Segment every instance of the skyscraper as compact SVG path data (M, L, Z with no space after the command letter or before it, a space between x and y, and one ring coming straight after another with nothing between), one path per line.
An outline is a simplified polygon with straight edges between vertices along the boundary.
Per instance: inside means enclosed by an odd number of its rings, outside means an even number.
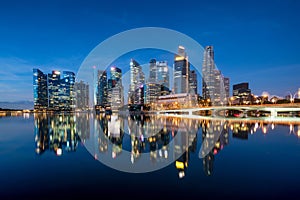
M202 71L202 94L204 99L209 99L213 98L214 90L215 87L214 82L215 82L214 73L215 68L214 63L214 53L213 46L207 46L205 49L204 53Z
M52 110L59 110L60 108L59 104L60 104L59 98L60 88L60 71L52 71L52 74L48 74L48 84L49 102L49 109Z
M191 70L189 74L189 83L190 93L193 94L198 94L197 81L197 75L195 70Z
M67 71L63 71L62 74L60 82L59 91L59 106L60 110L71 110L75 109L75 92L74 88L75 82L75 74L72 72Z
M107 93L108 99L108 105L110 105L112 110L117 110L124 105L124 100L122 80L122 70L114 66L110 68L110 79L108 79L108 89Z
M226 94L227 96L225 89L226 85L224 83L225 80L220 70L216 69L214 61L214 53L213 46L207 46L205 49L204 54L202 70L202 94L204 99L209 99L213 106L214 105L224 105L227 103Z
M225 100L224 103L225 101L227 106L228 102L230 95L230 79L227 77L223 77L224 88L225 92Z
M179 54L175 55L174 68L174 85L173 89L175 94L186 93L190 92L189 91L189 76L190 66L188 60L188 58L186 54L185 49L183 46L179 46L178 49L178 53Z
M42 110L47 109L48 105L48 87L47 78L47 74L45 74L41 71L38 69L33 69L33 86L34 104L34 109L37 110Z
M148 82L156 82L157 78L157 68L156 59L151 59L149 63L149 68L150 72L149 74L149 78Z
M74 110L75 106L75 93L74 89L75 79L75 74L72 72L64 71L61 75L61 72L56 70L49 74L47 80L47 75L42 73L39 69L33 69L33 73L34 83L33 81L34 88L35 110L47 109L57 111L69 111Z
M157 79L156 81L161 87L160 95L165 95L169 94L170 88L169 77L169 73L167 61L161 61L157 62Z
M96 96L97 104L98 105L102 107L105 107L107 104L107 92L108 88L107 83L107 73L106 71L98 70L97 87L97 92Z
M76 98L76 108L79 110L88 110L89 108L89 87L88 83L85 83L81 80L80 82L76 82L74 88L75 88Z
M128 100L128 104L143 104L144 92L143 93L144 89L143 86L145 82L145 77L141 67L138 62L137 62L133 59L131 59L130 64L130 86ZM143 88L143 92L142 90Z
M151 59L149 63L150 69L149 78L147 82L144 87L145 94L144 99L146 104L155 103L159 96L166 95L170 93L169 84L169 72L168 68L167 61L156 61L155 59Z

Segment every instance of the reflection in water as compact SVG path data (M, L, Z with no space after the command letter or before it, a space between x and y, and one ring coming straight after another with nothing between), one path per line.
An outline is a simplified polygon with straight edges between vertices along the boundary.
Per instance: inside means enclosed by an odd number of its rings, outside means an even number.
M116 160L120 159L124 162L129 162L131 166L138 165L140 160L146 159L153 166L170 161L174 162L175 167L178 171L179 178L183 178L186 174L189 164L191 155L195 155L202 144L202 148L208 150L203 156L202 160L204 173L208 176L213 175L214 163L217 155L223 148L229 144L229 133L232 132L232 138L237 139L247 140L249 135L253 134L259 130L264 134L276 128L276 124L263 121L251 121L209 120L205 120L150 116L143 115L137 116L122 116L114 114L110 115L101 114L97 115L89 113L78 113L76 114L58 114L54 115L38 114L34 114L35 136L36 150L37 154L41 154L47 150L52 151L57 155L62 155L64 151L71 152L75 151L80 140L83 144L93 143L95 148L93 154L96 160L105 155L109 155L111 159ZM286 124L289 128L289 133L300 137L300 126L297 124ZM120 156L125 152L129 152L128 156ZM198 141L198 136L203 139Z
M77 146L80 139L85 139L87 135L84 135L89 133L89 126L84 122L87 122L86 119L77 118L80 122L76 128L76 116L68 114L66 115L62 114L54 115L47 115L44 113L42 114L34 114L34 126L36 149L36 153L41 154L47 150L54 151L56 155L60 156L65 151L76 151Z

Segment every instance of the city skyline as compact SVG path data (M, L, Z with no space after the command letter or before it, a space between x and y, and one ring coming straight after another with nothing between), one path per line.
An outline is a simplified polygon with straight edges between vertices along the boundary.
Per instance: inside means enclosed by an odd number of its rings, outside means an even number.
M45 72L55 70L76 72L83 60L93 48L106 38L125 30L138 27L155 26L170 28L188 35L198 41L202 46L213 45L217 55L215 61L219 69L231 79L230 89L234 83L249 82L253 93L259 95L266 91L273 95L284 97L290 93L295 93L300 85L297 81L299 70L300 61L297 53L300 47L298 37L300 31L297 25L299 3L295 1L276 1L271 4L266 1L260 2L246 2L242 3L237 1L225 2L220 1L210 2L186 2L181 19L170 11L180 7L175 2L171 5L167 2L146 1L144 5L127 5L121 1L107 3L105 9L101 8L100 3L91 1L87 3L77 2L70 4L66 2L46 1L42 3L34 2L3 2L1 8L1 34L0 41L2 45L0 49L1 56L0 61L1 68L0 73L0 101L33 101L32 78L32 68L38 68ZM160 8L152 11L158 15L150 15L146 9L152 5L159 5L166 8L163 15L165 19L161 20ZM137 12L130 12L133 6ZM136 58L142 64L144 59ZM115 22L114 28L108 25ZM116 3L123 6L114 6ZM97 27L106 27L105 30ZM78 24L72 23L74 19ZM212 17L206 17L210 13ZM180 23L171 23L176 21Z

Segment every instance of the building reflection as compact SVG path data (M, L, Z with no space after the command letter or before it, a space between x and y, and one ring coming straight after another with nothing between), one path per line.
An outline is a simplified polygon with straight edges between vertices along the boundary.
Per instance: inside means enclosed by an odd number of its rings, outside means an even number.
M248 140L251 135L259 131L263 134L268 134L268 132L275 129L277 125L272 122L258 121L216 120L212 119L208 120L201 120L172 117L164 117L141 115L136 115L122 116L115 114L108 115L104 113L95 115L90 113L62 114L48 115L44 113L34 114L34 126L36 150L36 154L42 154L47 151L53 152L57 155L61 155L65 152L75 152L79 143L94 142L96 151L102 154L107 154L113 159L125 159L120 156L124 150L129 152L130 156L126 157L127 161L134 165L143 157L147 159L154 165L166 162L169 160L175 161L173 166L177 171L179 179L187 175L190 162L196 159L199 159L198 154L202 159L202 167L205 175L212 176L214 169L214 162L217 158L219 153L229 144L229 138L236 140ZM289 129L289 133L300 137L300 125L296 124L289 123L285 124ZM93 125L93 129L89 128Z
M204 153L203 158L203 169L206 175L208 176L212 175L215 156L217 154L227 145L229 144L229 133L228 122L221 123L223 122L219 121L211 121L207 120L202 122L202 136L203 148L206 149L212 149L205 155Z
M39 114L34 114L34 129L35 135L36 153L41 154L48 150L53 152L58 156L62 155L64 151L69 152L76 151L80 138L76 129L76 117L73 115L66 115L62 114L52 115L47 115L44 113Z

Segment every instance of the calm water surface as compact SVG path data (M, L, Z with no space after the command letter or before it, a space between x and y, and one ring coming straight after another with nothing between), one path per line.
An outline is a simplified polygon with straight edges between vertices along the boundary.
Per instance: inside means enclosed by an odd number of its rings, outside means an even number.
M300 181L300 124L294 123L286 123L278 124L259 121L199 120L150 116L139 116L123 117L116 115L95 115L81 113L74 115L51 115L39 114L0 118L0 199L70 199L76 197L96 197L100 199L104 196L131 198L193 197L198 199L203 198L269 198L298 197ZM150 172L144 173L129 173L125 171L140 172L144 169Z

